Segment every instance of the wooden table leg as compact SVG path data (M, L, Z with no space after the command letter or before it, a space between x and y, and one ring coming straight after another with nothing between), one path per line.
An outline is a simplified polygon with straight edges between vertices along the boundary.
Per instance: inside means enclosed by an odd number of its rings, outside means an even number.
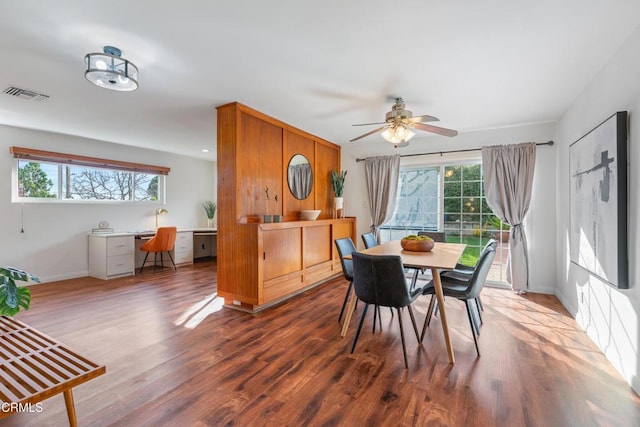
M455 359L447 322L445 306L441 280L438 268L431 268L436 296L440 310L440 315L444 336L450 363L453 364L455 363Z
M342 326L341 335L342 337L346 336L347 330L353 314L355 310L357 299L355 292L351 292L350 298L344 318L344 321Z
M63 392L64 394L65 403L68 415L69 423L70 427L77 427L77 423L73 397L72 390L68 389Z

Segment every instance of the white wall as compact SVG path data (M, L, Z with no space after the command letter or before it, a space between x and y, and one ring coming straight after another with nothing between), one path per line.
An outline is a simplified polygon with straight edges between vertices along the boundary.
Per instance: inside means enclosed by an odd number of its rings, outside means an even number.
M558 124L557 201L558 250L557 295L587 333L632 387L640 394L640 360L638 356L640 337L639 323L640 303L640 291L638 284L639 241L638 236L638 208L640 192L637 169L640 165L640 152L637 148L640 142L639 127L635 125L640 108L640 26L565 113ZM569 261L569 145L616 111L629 111L630 128L629 151L629 258L630 290L619 290L603 282Z
M368 206L364 167L364 162L357 163L355 159L379 155L406 154L452 150L475 149L487 145L508 144L524 142L545 142L556 138L556 127L555 123L540 124L471 132L462 132L455 138L435 137L412 138L410 147L402 149L395 149L379 137L373 136L361 142L343 146L341 160L343 169L349 170L345 184L345 208L347 216L357 216L358 235L369 231L371 219ZM525 222L527 232L530 261L530 291L541 293L555 293L556 250L555 241L556 230L555 223L555 192L556 146L541 146L537 148L536 165L531 206ZM421 157L425 161L438 162L445 158L437 155ZM403 163L409 162L416 163L416 157L402 159ZM469 154L457 155L469 159ZM453 155L446 160L454 159ZM357 244L362 247L360 240Z
M216 163L173 154L72 136L4 126L0 126L0 169L2 173L0 180L0 230L2 237L0 248L0 265L14 266L37 275L44 281L49 281L86 276L88 272L88 242L87 233L102 220L107 220L112 227L121 231L155 229L155 211L159 203L139 204L54 203L11 203L11 174L16 164L9 151L9 146L20 146L29 148L170 167L171 171L167 179L165 207L170 213L160 218L160 225L175 225L180 228L206 226L206 215L200 204L206 200L215 200L216 178ZM24 233L20 234L22 209L24 209Z

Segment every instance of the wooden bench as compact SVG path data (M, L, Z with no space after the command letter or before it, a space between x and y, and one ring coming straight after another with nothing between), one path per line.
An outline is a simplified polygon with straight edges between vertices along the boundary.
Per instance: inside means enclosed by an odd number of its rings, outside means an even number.
M0 398L1 402L0 419L32 404L37 403L59 393L63 392L70 426L75 427L77 424L72 392L72 388L105 373L105 366L101 366L83 357L68 347L35 329L17 320L4 316L0 316Z

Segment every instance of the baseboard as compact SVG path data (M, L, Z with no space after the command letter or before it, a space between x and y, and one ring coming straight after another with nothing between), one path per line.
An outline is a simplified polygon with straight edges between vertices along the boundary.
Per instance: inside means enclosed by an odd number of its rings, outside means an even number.
M40 282L29 283L27 286L32 285L42 284L52 282L64 280L84 277L88 277L88 270L83 271L56 275L42 276L38 276Z

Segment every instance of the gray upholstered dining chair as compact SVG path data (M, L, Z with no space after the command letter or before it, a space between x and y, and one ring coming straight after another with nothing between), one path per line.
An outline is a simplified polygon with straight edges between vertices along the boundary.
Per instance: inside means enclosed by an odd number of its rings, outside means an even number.
M365 233L361 235L361 237L366 249L368 249L379 245L378 241L373 233ZM374 319L373 332L375 332L375 316L379 316L380 330L382 330L382 327L380 315L380 311L378 306L376 306L374 315ZM390 308L391 315L394 316L393 310Z
M441 278L442 287L444 296L450 296L465 302L467 313L477 353L479 357L480 355L477 339L479 333L479 328L474 319L474 311L477 307L474 301L480 293L485 283L490 268L495 256L495 248L489 247L480 257L471 276L465 280L445 276ZM435 290L432 280L428 285L423 288L423 295L431 295L431 299L420 338L420 343L424 338L425 332L429 324L434 310L435 302Z
M441 273L441 276L448 277L456 279L464 280L468 280L471 276L475 270L476 266L467 266L467 265L458 263L454 270L445 271ZM497 251L497 240L493 239L489 239L483 248L480 254L478 259L490 248ZM480 295L479 294L475 300L478 310L478 314L480 322L483 323L481 312L484 310Z
M405 368L408 368L405 338L400 308L407 306L417 340L420 341L414 315L411 306L412 302L423 293L422 288L410 291L406 284L403 266L401 257L392 255L370 255L356 252L352 254L353 264L353 284L356 295L365 305L352 346L351 353L354 352L369 304L397 309L398 319L403 349Z
M432 238L434 242L438 242L445 243L445 232L431 231L420 231L416 234L419 236L427 236ZM429 282L428 281L432 279L431 271L426 271L416 270L413 274L412 283L414 287L418 280Z
M346 238L336 239L335 242L341 262L344 277L349 281L349 286L346 293L338 320L339 324L341 322L353 285L353 265L351 259L345 259L346 256L350 255L357 250L352 240L348 237ZM377 317L380 330L382 331L382 321L379 308L380 307L376 306L374 316L373 331L375 334L376 322L376 317Z
M353 264L351 259L345 259L346 256L350 255L354 252L356 252L356 248L351 238L347 237L334 240L339 255L345 279L349 281L349 285L345 295L344 299L338 320L338 322L341 322L347 302L351 293L353 286Z
M375 237L373 233L365 233L361 235L364 244L367 249L378 245L379 244L376 237Z

